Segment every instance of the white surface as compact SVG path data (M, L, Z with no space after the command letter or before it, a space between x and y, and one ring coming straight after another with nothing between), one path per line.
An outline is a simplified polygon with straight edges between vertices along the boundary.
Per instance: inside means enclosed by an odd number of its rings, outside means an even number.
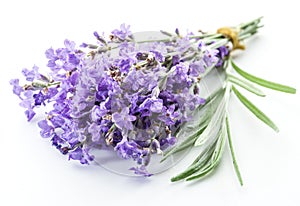
M55 47L62 46L66 37L79 43L93 39L92 32L96 30L109 32L124 22L132 25L132 31L155 30L162 29L172 31L177 27L184 31L188 28L195 31L200 28L204 30L213 30L226 25L232 25L261 16L265 16L264 21L265 26L257 37L248 42L246 51L236 56L236 62L247 71L272 80L288 84L300 90L299 77L299 25L298 21L300 17L296 1L253 1L194 1L168 2L155 0L130 2L126 1L63 1L59 0L43 1L11 1L0 2L0 55L1 63L0 86L1 141L0 198L0 205L110 205L155 205L159 204L186 205L299 205L300 143L299 127L300 103L299 94L291 95L265 90L268 95L264 100L249 94L250 99L254 102L277 123L281 131L277 134L257 120L234 97L230 103L231 127L235 149L245 185L241 188L234 173L228 149L226 149L221 165L213 175L203 181L190 184L183 182L173 184L169 182L170 177L183 170L191 159L182 162L165 173L146 179L119 176L97 167L85 167L69 161L50 146L49 142L39 137L39 130L34 123L27 123L16 98L12 93L8 83L9 79L19 76L22 67L43 66L47 63L43 52L51 46Z

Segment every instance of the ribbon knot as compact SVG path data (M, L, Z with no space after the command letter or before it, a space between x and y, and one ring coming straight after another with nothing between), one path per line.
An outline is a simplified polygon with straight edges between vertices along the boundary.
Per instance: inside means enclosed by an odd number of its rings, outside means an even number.
M245 50L245 45L241 44L241 42L239 40L239 35L238 31L235 30L235 29L228 27L221 27L223 28L219 28L217 31L218 34L221 34L228 38L229 38L232 43L233 46L232 50L234 50L238 49Z

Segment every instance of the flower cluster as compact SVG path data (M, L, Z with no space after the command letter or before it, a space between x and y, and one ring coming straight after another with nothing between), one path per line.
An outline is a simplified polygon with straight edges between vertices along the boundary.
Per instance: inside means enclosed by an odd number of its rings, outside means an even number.
M26 83L21 85L19 79L13 79L9 82L13 86L13 91L21 101L20 106L24 107L27 120L31 121L36 114L36 108L46 106L45 118L38 122L42 138L49 138L54 146L64 155L68 155L69 159L77 160L84 164L88 164L96 160L94 155L100 150L112 150L122 159L136 161L136 166L130 168L135 174L147 177L153 175L146 170L152 155L162 155L161 162L177 152L201 145L199 154L188 168L171 179L172 181L201 179L211 173L218 165L221 159L227 138L229 144L229 148L236 173L242 186L243 182L235 156L230 132L228 108L231 92L252 113L259 119L275 131L279 131L275 123L240 92L237 87L241 87L250 92L261 97L266 96L257 86L262 86L271 89L292 94L296 93L296 89L291 87L259 78L239 68L230 57L230 53L237 49L246 49L242 41L257 33L260 27L261 17L235 27L225 27L218 29L216 33L202 33L197 35L189 33L183 37L177 28L174 34L163 31L159 32L161 39L149 38L138 40L137 35L132 33L129 26L122 24L120 28L112 31L108 39L94 31L96 44L83 43L78 48L73 41L65 40L63 48L56 49L50 48L45 52L48 62L45 72L35 66L31 70L27 69L22 70ZM222 80L222 86L209 94L205 100L201 95L201 80L214 69L218 69L226 77Z
M216 66L221 66L229 51L226 46L212 48L213 41L205 41L201 38L196 38L192 33L182 37L176 29L176 35L163 32L169 41L152 41L136 42L128 26L121 25L120 29L113 30L108 40L94 32L97 42L96 44L83 43L80 48L76 47L74 42L65 39L64 48L55 49L51 48L45 52L48 61L46 74L42 74L37 66L22 71L27 83L21 86L19 79L14 79L9 82L13 87L13 91L21 100L20 105L26 109L25 113L29 122L35 115L35 108L48 104L45 119L38 122L42 137L51 139L52 144L63 154L68 155L69 159L78 160L83 164L87 164L95 159L90 152L95 149L112 149L122 158L135 160L138 166L131 169L137 174L150 176L146 169L152 154L161 154L168 148L176 143L175 131L185 122L189 120L193 111L200 105L204 104L205 100L199 95L199 82L206 69Z

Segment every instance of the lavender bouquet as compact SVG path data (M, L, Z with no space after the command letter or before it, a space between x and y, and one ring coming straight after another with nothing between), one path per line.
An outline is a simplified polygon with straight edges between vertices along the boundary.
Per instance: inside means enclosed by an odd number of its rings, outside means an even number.
M161 163L176 154L193 147L199 147L199 155L191 165L184 171L170 180L177 181L182 179L191 180L203 178L214 170L220 161L227 138L236 173L242 185L242 180L235 157L230 132L227 108L231 92L259 119L278 132L277 126L261 111L240 92L240 87L259 96L266 96L255 84L287 93L295 93L296 89L262 79L241 70L232 60L230 54L237 49L246 49L241 42L256 34L261 25L261 17L250 22L233 27L226 27L218 29L216 33L200 32L196 34L190 33L182 35L177 28L174 33L159 31L159 38L148 37L143 39L132 33L129 26L122 24L120 29L113 30L107 39L95 31L96 44L84 43L78 48L73 41L64 40L64 47L56 49L50 48L45 53L48 60L47 69L40 69L35 65L31 70L23 68L22 72L27 82L21 85L19 79L14 79L9 82L13 87L13 91L21 101L20 105L25 108L25 114L28 121L32 120L36 113L36 109L42 106L46 106L45 118L38 122L41 136L50 140L53 146L70 159L77 160L82 164L89 164L96 161L97 157L95 151L113 151L122 159L134 161L136 165L130 168L136 175L149 176L153 175L146 169L154 156L161 156ZM207 84L203 84L209 75L218 77L220 84L219 88L213 89ZM204 90L210 91L204 96Z

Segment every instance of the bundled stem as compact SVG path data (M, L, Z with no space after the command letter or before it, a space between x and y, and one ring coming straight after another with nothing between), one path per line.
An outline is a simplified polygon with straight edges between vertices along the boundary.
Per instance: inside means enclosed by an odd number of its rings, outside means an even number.
M171 181L178 181L183 179L190 180L202 179L212 172L217 166L222 155L223 146L220 146L219 142L224 145L225 135L227 137L233 163L236 174L241 186L243 182L234 151L230 130L228 117L227 106L222 108L222 104L228 104L229 99L224 99L221 101L209 101L208 105L212 106L212 112L207 112L204 114L209 116L205 122L205 127L199 127L198 133L197 132L186 140L190 143L187 145L185 141L171 149L167 154L164 159L175 153L184 149L188 146L192 145L191 142L195 142L195 145L201 145L199 156L194 161L186 170L171 179ZM284 85L262 79L246 72L239 68L229 57L223 64L223 71L226 75L225 82L226 88L233 91L240 101L257 117L277 132L280 131L279 130L275 123L260 110L243 95L239 91L235 86L239 86L248 91L262 97L266 95L258 88L249 82L250 81L261 86L280 91L294 94L296 91L294 88ZM211 42L210 47L212 49L218 48L221 46L227 46L230 41L232 45L230 52L236 49L245 49L245 46L241 42L257 33L258 29L262 27L260 25L261 17L254 20L236 27L224 27L219 29L216 34L209 36L207 43ZM205 141L209 140L213 143L203 145L203 143L198 143L203 141L203 134L212 134L206 137ZM226 66L232 66L235 71L242 77L240 78L233 74ZM208 125L212 124L214 128L218 132L210 131ZM214 119L215 115L219 115L217 119L221 120L221 126ZM206 71L205 75L215 68L214 67L207 71ZM199 124L203 121L200 117Z

